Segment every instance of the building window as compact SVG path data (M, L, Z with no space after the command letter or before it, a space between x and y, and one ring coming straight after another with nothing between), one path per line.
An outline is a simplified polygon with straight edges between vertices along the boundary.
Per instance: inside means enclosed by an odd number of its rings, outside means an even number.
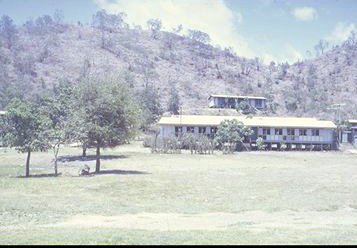
M319 136L320 134L319 133L319 129L312 129L312 136Z
M210 132L211 134L215 134L216 133L218 128L216 127L211 127Z
M282 135L283 134L283 130L281 129L275 129L275 135Z
M295 134L295 129L293 129L289 128L288 130L287 128L287 135L294 136Z
M178 135L182 134L182 127L180 126L175 126L175 136L180 136Z
M225 105L225 99L220 97L218 99L217 97L218 107L219 107L223 108Z
M219 128L215 127L211 127L210 129L210 133L209 137L214 138L215 134L217 133L217 129Z
M203 133L202 134L206 133L206 127L199 127L199 133Z
M263 100L261 99L255 99L255 107L258 108L262 108L263 106Z
M263 135L270 135L270 128L263 128Z
M305 129L300 129L299 131L299 135L302 136L307 136L307 130Z
M228 100L228 104L230 108L236 108L236 102L234 98L229 98Z
M186 127L186 132L189 133L194 133L194 127Z

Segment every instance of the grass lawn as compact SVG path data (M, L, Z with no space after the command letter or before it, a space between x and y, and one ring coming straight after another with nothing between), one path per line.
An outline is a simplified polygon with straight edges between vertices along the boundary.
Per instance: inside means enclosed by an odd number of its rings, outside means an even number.
M349 153L334 152L245 152L232 155L192 155L186 152L179 154L151 154L149 149L143 148L139 142L128 145L103 151L102 174L86 177L79 177L78 172L80 167L87 163L94 171L96 161L90 156L86 162L80 159L81 150L76 148L64 148L60 152L65 159L59 165L60 176L54 177L50 175L53 171L51 163L52 153L34 153L31 158L31 174L37 176L25 179L18 176L23 174L26 154L20 154L13 150L0 150L0 244L278 244L282 243L297 244L357 244L357 156ZM89 151L88 155L94 155L94 151Z

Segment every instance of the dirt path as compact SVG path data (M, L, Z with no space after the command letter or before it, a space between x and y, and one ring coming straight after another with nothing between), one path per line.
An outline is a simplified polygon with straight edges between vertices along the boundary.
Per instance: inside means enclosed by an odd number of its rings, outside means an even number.
M357 225L357 210L347 207L336 211L324 211L320 212L316 211L306 212L284 211L271 213L259 211L250 211L238 213L226 213L222 212L198 214L157 213L123 214L125 215L112 216L90 215L78 215L71 218L66 221L44 226L41 227L76 227L80 228L87 227L99 227L148 230L167 231L192 230L223 230L230 227L246 228L256 230L263 230L276 227L283 228L305 229L312 228L326 228L338 225L346 225L350 226Z

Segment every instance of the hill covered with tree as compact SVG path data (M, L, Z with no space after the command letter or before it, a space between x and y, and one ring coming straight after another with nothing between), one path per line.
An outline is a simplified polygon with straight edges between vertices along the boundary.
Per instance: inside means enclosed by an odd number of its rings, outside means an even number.
M20 25L15 25L10 17L4 15L0 21L0 108L5 108L13 97L32 98L63 81L77 83L87 78L98 77L120 78L134 91L141 105L148 109L145 119L153 113L159 115L165 111L177 112L180 105L183 113L199 113L207 110L207 97L211 94L234 94L266 96L269 101L269 115L315 116L325 118L335 118L335 113L330 108L331 104L344 103L341 114L345 118L355 118L357 114L357 39L353 33L343 44L327 49L327 44L322 41L315 47L317 54L315 58L298 62L290 65L287 63L279 64L272 62L267 66L259 58L249 59L238 56L231 48L221 48L210 45L209 35L197 30L189 30L188 34L182 34L182 25L171 32L161 31L161 20L149 19L147 30L139 26L129 26L124 20L125 14L112 15L100 10L94 15L91 25L65 23L61 12L43 16Z

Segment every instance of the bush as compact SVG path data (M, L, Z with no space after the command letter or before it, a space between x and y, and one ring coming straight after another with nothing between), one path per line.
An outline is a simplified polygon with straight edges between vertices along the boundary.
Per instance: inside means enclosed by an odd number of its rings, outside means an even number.
M265 150L266 146L262 137L258 137L260 138L257 138L256 142L257 148L259 151Z
M190 133L186 133L178 137L172 135L167 137L161 137L157 135L146 136L143 143L144 147L151 147L152 153L180 153L182 149L189 149L191 152L191 154L212 154L215 147L215 144L213 140L209 138L205 135L199 135Z
M234 119L232 120L225 120L221 122L217 130L215 137L215 141L219 144L222 149L224 154L231 153L232 153L236 150L237 146L237 144L241 144L246 136L247 137L248 137L254 133L254 131L248 127L244 126L245 125L241 122Z
M143 146L147 148L152 147L153 145L154 140L154 136L150 135L152 136L145 136L143 142Z
M287 150L287 144L283 142L281 142L280 145L280 150L283 151Z
M191 152L192 155L195 149L196 140L196 136L194 134L190 133L186 133L181 136L182 148L185 149L189 149Z
M152 153L181 153L181 147L182 145L180 139L174 135L166 137L152 136L152 138L151 146Z
M215 149L214 141L209 138L205 135L197 135L195 141L195 153L202 154L209 154L213 153L214 147Z

